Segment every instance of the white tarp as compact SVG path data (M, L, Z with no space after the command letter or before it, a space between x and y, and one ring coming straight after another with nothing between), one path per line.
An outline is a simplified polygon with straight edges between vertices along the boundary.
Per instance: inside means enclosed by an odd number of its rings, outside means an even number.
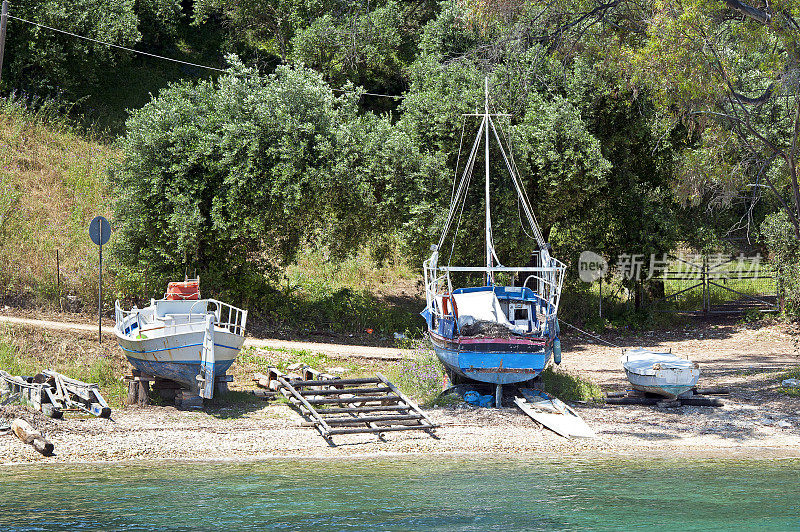
M458 316L459 328L480 321L496 323L512 329L514 328L505 315L502 310L498 299L493 291L482 291L476 292L453 294L451 297L455 300Z
M659 353L639 348L627 351L620 360L624 368L630 372L640 375L655 375L657 369L688 370L694 369L698 367L696 363L686 359L682 359L671 353Z

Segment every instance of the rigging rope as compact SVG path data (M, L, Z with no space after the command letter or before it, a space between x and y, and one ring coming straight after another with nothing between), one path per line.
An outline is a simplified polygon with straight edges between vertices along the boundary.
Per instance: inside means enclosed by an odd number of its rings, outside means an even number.
M460 138L459 149L457 157L457 163L455 168L453 185L451 195L451 205L455 195L456 185L458 178L458 170L460 163L460 155L462 150L466 119L466 117L462 115L462 126Z
M459 187L456 193L456 200L461 199L462 191L466 200L466 192L464 188L465 182L468 182L467 176L471 177L472 170L481 134L483 131L484 123L482 122L477 136L473 144L472 150L468 161L465 167ZM438 244L438 249L442 248L446 236L452 223L454 214L456 210L456 203L455 201L451 203L447 219Z

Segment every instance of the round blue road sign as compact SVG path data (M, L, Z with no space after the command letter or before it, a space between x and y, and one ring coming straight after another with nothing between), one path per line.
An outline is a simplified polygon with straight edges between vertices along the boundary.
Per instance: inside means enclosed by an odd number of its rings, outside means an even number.
M89 234L92 241L97 245L103 245L107 243L111 234L111 230L109 222L102 216L97 216L90 222L89 229Z

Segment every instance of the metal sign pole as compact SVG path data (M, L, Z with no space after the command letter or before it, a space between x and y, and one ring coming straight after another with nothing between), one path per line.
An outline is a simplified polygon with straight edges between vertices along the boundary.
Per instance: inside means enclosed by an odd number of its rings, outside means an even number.
M101 244L99 246L99 280L98 303L98 343L101 344L102 342L102 246L102 224L100 224L99 233L100 231L100 240Z
M98 298L98 343L102 343L102 310L103 306L102 301L102 248L103 244L107 243L110 237L111 229L110 225L106 219L101 216L96 216L89 225L89 234L92 241L99 246L99 275Z

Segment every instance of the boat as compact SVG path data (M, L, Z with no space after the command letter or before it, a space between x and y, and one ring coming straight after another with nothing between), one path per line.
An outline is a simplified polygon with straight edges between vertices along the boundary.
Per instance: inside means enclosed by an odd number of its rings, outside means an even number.
M488 79L485 88L484 113L473 115L482 119L462 174L456 185L446 221L438 243L431 246L431 255L423 264L425 279L426 307L421 313L427 324L427 333L435 352L454 384L458 381L476 381L495 385L495 403L500 406L503 385L525 382L536 378L551 360L560 364L561 352L557 314L565 269L565 265L550 255L550 248L538 226L528 197L510 151L501 140L489 109ZM500 263L494 246L492 225L489 150L491 137L497 144L535 242L530 264L525 266L507 266ZM485 253L479 266L440 264L440 252L451 232L455 246L454 222L461 217L475 162L482 144L485 152ZM454 287L451 273L464 273L483 277L482 285ZM515 278L514 283L501 282L503 276Z
M656 352L640 348L625 351L620 359L629 381L634 389L667 397L673 399L679 395L690 390L696 386L700 373L699 365L695 362L681 358L669 352Z
M123 311L118 299L115 303L115 334L120 346L131 365L142 374L176 382L195 392L204 399L212 399L215 383L229 369L240 350L245 338L247 311L214 299L200 299L199 278L182 282L169 282L167 294L161 299L151 299L150 305L140 309L134 306L130 311Z
M525 413L542 425L568 439L573 437L588 438L593 438L597 435L572 408L559 399L544 391L525 388L520 388L520 392L523 397L516 397L513 402Z

